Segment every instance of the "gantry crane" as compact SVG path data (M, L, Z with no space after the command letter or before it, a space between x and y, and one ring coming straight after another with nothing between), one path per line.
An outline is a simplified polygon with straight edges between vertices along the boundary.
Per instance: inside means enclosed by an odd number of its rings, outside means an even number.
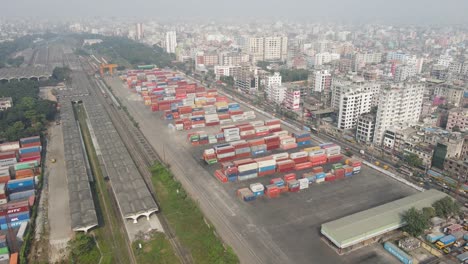
M109 70L109 74L112 75L114 70L115 69L119 66L116 64L101 64L100 67L100 73L102 77L104 74L104 70L107 69Z

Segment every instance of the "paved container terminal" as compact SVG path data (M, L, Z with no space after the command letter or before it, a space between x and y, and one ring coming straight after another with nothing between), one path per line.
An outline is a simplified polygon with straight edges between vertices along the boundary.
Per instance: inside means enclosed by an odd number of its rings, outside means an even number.
M363 211L323 224L321 228L321 233L327 237L331 241L339 248L345 248L374 237L399 228L405 225L401 217L404 212L412 208L420 209L431 206L435 202L447 196L448 195L435 189L427 190L386 204Z
M183 133L169 129L167 125L173 122L163 120L162 113L154 113L123 86L118 77L105 78L126 107L139 124L140 128L158 153L171 166L171 170L194 199L198 201L205 215L215 226L218 232L228 244L234 248L242 263L373 263L394 263L382 247L376 245L358 250L341 257L325 243L321 240L320 227L323 223L405 197L417 191L367 167L363 167L360 174L347 179L321 185L311 185L308 190L297 193L286 193L275 199L259 199L248 204L237 198L235 193L238 188L245 187L252 182L263 182L270 178L259 178L244 182L222 184L213 175L212 170L218 166L208 167L200 158L203 147L195 148L188 144ZM258 117L268 118L257 113Z

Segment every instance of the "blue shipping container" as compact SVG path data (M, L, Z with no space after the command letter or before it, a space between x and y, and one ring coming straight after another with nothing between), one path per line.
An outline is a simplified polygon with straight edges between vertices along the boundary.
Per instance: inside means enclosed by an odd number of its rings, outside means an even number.
M20 154L24 154L28 153L39 152L41 151L41 146L36 146L34 147L20 148L19 151Z
M273 165L269 166L261 167L257 170L260 172L262 172L274 170L276 169L276 165Z
M312 142L308 140L307 141L297 142L297 145L300 146L307 146L312 144Z
M27 186L34 186L34 179L32 178L28 178L24 179L12 180L8 181L7 185L7 189L10 190Z
M233 177L228 177L228 181L231 182L236 182L237 180L237 176L231 176Z
M13 189L8 190L9 195L16 193L21 192L27 191L34 190L34 186L22 186L24 187L20 187Z
M38 136L34 136L36 137L32 137L24 138L20 139L20 143L25 144L31 143L38 142L40 141L40 137Z
M353 175L353 173L351 172L347 173L345 173L345 176L348 177Z
M17 221L10 223L10 226L13 227L17 227L21 225L22 223L30 221L29 220L29 219L27 220L23 220ZM8 225L6 224L1 224L0 227L1 230L6 230L8 229Z
M253 192L253 193L256 197L261 196L265 193L263 191L259 191L257 192Z
M10 194L8 198L9 198L10 201L20 200L23 199L28 198L33 195L35 195L35 191L33 190L28 190L30 191L26 191L14 193Z
M413 263L412 258L392 243L390 242L385 242L384 247L387 251L396 257L401 262L405 264L411 264Z
M257 170L248 170L250 171L239 172L238 176L241 177L254 174L257 174Z
M315 175L316 179L321 179L326 177L326 174L324 173L318 173L316 174Z
M306 177L307 180L308 178L309 184L311 183L314 183L316 180L316 176L309 176L311 177Z

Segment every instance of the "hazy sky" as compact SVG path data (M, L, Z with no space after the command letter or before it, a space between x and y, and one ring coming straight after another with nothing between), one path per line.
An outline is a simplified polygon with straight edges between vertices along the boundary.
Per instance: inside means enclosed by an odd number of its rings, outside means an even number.
M216 18L234 17L255 18L282 18L318 20L338 20L379 21L399 23L425 23L429 24L450 23L468 23L468 0L316 0L15 0L2 0L0 7L0 16L7 17L27 16L46 17L78 17L101 16L107 17L116 16L136 17L141 16L159 18L191 18L195 17Z

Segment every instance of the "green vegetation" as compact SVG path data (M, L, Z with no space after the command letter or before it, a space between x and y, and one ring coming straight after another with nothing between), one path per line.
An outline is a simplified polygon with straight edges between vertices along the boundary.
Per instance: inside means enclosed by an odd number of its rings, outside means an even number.
M31 46L31 43L38 37L36 36L28 35L30 36L26 36L18 38L12 41L8 41L2 42L0 44L0 68L7 66L7 64L14 64L18 62L18 61L14 59L12 60L7 59L14 53L25 49Z
M127 241L123 230L119 227L120 225L119 220L121 217L119 213L111 209L112 203L110 194L107 189L97 156L92 142L89 130L86 123L87 116L84 110L80 105L75 108L82 132L85 145L93 174L96 182L91 186L95 195L92 195L99 201L94 201L97 207L96 209L101 227L93 230L96 240L99 245L100 251L102 255L102 264L109 264L114 263L116 258L122 260L121 263L129 263L130 256L129 255ZM98 263L100 259L96 259L94 263Z
M137 239L134 243L133 241L133 246L137 262L142 264L146 263L161 264L168 264L177 263L180 261L174 253L173 249L170 243L166 238L164 234L158 232L155 232L148 234L145 234L150 236L149 240ZM141 244L142 248L140 250L139 245Z
M98 54L112 58L112 63L122 64L118 60L124 59L134 66L145 64L155 64L159 67L166 67L171 65L171 63L175 58L174 56L165 52L161 47L155 46L151 47L127 38L119 37L95 36L95 38L99 38L103 40L103 42L89 46L89 49Z
M284 69L279 71L282 78L282 82L288 82L303 81L307 80L309 75L309 71L308 70L300 69Z
M183 246L190 250L194 263L239 263L238 259L231 248L224 249L222 242L215 236L213 227L207 225L205 221L202 213L193 200L189 198L179 182L175 180L169 170L159 163L151 167L153 184L163 211L169 222Z
M0 84L0 97L12 97L13 101L13 106L6 110L0 112L0 137L10 141L18 140L19 138L37 135L46 130L46 122L54 119L56 112L56 103L48 100L43 100L38 97L39 91L39 86L38 82L27 80L22 81L16 81Z
M410 154L405 155L405 161L410 165L414 167L419 167L423 166L423 162L421 158L419 158L419 156L413 153L408 153Z
M234 86L234 78L231 76L221 76L220 78L220 82L221 81L229 86Z
M6 63L13 67L19 67L24 61L24 57L22 56L17 56L19 57L11 58L7 59Z
M460 213L460 204L455 200L448 196L437 201L430 207L426 207L421 210L418 210L413 207L404 213L401 219L408 224L401 229L404 231L415 237L422 235L426 229L430 228L430 219L435 216L443 218L451 217L456 215Z
M435 210L435 214L439 217L445 218L454 216L460 213L460 208L461 210L460 204L455 200L454 200L450 197L446 197L442 199L438 201L437 201L432 205Z
M93 264L98 263L101 256L94 240L91 236L79 233L73 239L68 242L68 247L70 254L69 259L71 263L89 264Z
M403 227L403 232L404 231L415 237L419 236L424 233L425 230L430 227L429 222L430 217L429 219L421 210L418 210L413 207L404 213L402 218L407 224L407 225Z
M62 82L66 82L71 80L71 71L72 70L67 67L55 67L50 78L46 80L41 80L39 84L41 85L39 86L55 86Z

